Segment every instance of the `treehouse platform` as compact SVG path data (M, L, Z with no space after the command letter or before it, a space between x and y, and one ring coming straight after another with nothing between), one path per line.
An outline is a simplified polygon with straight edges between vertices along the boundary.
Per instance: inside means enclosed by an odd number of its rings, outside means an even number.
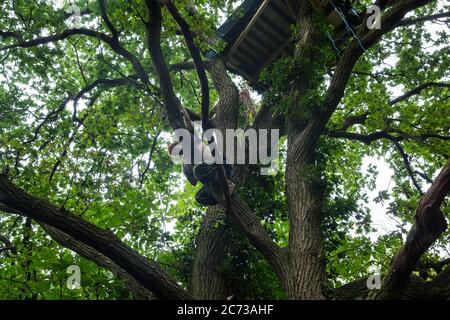
M226 46L222 54L230 70L234 73L240 75L252 85L256 85L262 70L269 66L284 54L292 54L293 48L290 42L291 34L291 26L295 23L295 19L285 0L244 0L241 4L223 24L217 31L218 36L226 42ZM343 2L339 0L314 0L313 4L314 8L326 17L327 21L337 29L342 29L342 21L335 9L336 4Z

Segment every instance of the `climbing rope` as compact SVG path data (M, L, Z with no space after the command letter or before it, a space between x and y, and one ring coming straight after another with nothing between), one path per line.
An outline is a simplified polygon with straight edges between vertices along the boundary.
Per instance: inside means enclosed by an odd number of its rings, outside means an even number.
M337 54L339 57L341 52L340 49L336 46L336 42L342 39L346 39L345 38L341 38L334 40L331 35L329 31L327 31L327 35L328 39L332 42L333 46L333 47L337 53Z

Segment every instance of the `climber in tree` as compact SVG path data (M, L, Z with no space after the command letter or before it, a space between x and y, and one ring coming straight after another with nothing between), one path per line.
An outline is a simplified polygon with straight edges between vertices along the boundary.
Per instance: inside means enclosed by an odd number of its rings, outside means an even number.
M225 195L218 171L219 169L215 161L215 155L205 143L199 139L193 139L192 149L193 153L191 154L197 153L203 156L202 157L203 163L194 164L193 161L187 161L184 157L183 172L189 182L195 186L199 180L204 185L197 193L195 197L197 202L203 205L208 206L215 205L225 200ZM179 156L183 155L183 146L181 141L172 143L168 147L169 156ZM233 173L233 166L229 164L224 164L225 173L230 194L231 194L235 187L234 183L230 181ZM187 129L193 134L194 130L193 124L185 110L183 113Z
M202 152L204 162L198 164L186 163L183 164L183 172L189 182L195 186L199 180L204 185L197 193L195 197L197 202L206 206L216 205L224 200L224 191L222 187L218 171L218 167L215 163L209 164L214 157L205 143L202 142L194 144L195 152ZM176 156L183 155L182 144L181 142L175 142L169 145L168 149L170 156ZM228 187L231 194L234 189L234 183L229 180L232 176L233 172L233 166L229 164L224 164Z

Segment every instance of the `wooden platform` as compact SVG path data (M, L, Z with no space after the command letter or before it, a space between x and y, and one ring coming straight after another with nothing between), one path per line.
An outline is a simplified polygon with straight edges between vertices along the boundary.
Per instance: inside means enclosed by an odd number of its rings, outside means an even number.
M240 75L252 84L256 84L259 78L261 71L270 65L284 53L291 54L293 49L290 47L291 27L295 22L295 19L287 5L285 0L245 0L217 31L219 37L223 39L228 44L222 53L227 63L228 68L233 72ZM317 10L326 17L327 21L337 29L342 26L342 22L329 0L315 0L313 4L316 10ZM334 0L336 6L342 0Z

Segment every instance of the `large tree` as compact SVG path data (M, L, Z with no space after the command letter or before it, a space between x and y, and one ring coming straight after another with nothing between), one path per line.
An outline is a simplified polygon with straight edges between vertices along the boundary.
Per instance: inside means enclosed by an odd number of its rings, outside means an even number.
M215 35L220 16L229 15L234 7L232 1L75 0L79 22L69 12L70 2L55 7L53 1L10 0L1 2L0 25L1 92L0 96L0 298L56 298L223 299L230 296L241 298L337 299L450 298L450 261L443 258L448 245L445 198L450 190L449 137L449 4L428 0L375 1L381 9L381 29L366 27L368 0L357 4L363 22L336 53L328 36L333 32L323 16L307 1L287 1L295 19L291 40L293 50L279 59L261 74L261 85L266 89L261 99L251 99L245 82L232 76L220 54L211 60L203 53L222 50L224 45ZM192 196L199 189L186 184L179 166L172 163L165 151L172 130L184 127L183 108L195 120L200 120L202 106L211 108L207 126L222 130L240 128L279 129L282 137L279 171L273 176L260 176L258 165L237 165L234 180L237 186L230 202L206 208L198 205ZM394 170L391 189L381 190L375 201L389 203L385 216L396 220L399 229L374 240L366 191L375 187L376 169L361 170L364 161L378 155ZM66 269L72 263L82 267L82 290L69 291L65 286ZM365 281L375 269L381 271L382 289L369 290Z

